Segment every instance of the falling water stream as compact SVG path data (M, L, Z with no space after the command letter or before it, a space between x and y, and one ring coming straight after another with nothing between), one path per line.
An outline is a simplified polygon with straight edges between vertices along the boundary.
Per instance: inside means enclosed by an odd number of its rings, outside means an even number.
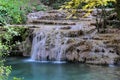
M62 45L62 43L61 43L63 39L62 40L62 36L59 31L58 33L57 30L50 33L49 30L50 32L50 30L46 28L44 29L43 27L43 29L39 31L36 33L35 32L35 37L33 39L32 49L31 54L32 54L31 57L32 60L39 60L43 61L48 59L44 58L49 54L54 54L55 52L56 59L54 60L59 61L61 60L61 56L63 52Z
M33 45L35 46L32 46L32 53L31 51L32 54L31 59L34 60L35 60L36 57L40 55L42 56L42 58L44 58L44 55L40 54L41 53L45 53L45 49L46 37L44 33L45 32L39 32L41 33L36 33L36 34L33 40ZM43 60L44 59L42 59L42 60Z
M42 29L37 30L35 33L33 40L32 47L31 56L31 60L41 60L39 61L49 60L48 58L49 54L52 54L51 58L52 56L56 56L56 59L52 59L55 61L59 61L58 62L62 60L62 55L65 54L65 50L67 46L66 45L69 38L68 38L64 36L64 32L62 33L61 31L65 31L60 29L64 26L62 26L58 25L60 26L56 26L49 28L51 27L47 26L42 27ZM76 24L78 25L71 26L70 31L73 30L73 31L78 30L82 30L82 24ZM78 38L79 40L82 38Z

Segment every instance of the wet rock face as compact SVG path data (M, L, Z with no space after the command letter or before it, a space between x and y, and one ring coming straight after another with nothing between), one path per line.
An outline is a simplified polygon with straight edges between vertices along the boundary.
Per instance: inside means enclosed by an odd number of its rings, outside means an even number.
M37 19L38 20L68 20L66 17L70 14L63 10L62 11L58 10L52 10L50 11L42 11L31 13L28 14L27 19L28 17L28 22L30 22ZM87 21L91 20L89 19L96 16L100 14L101 14L101 10L98 10L98 12L95 10L94 10L90 12L91 14L84 19L85 18L81 18L88 12L84 10L77 10L77 15L76 16L77 18L70 17L69 20L82 20L80 19ZM111 11L111 8L110 10L108 9L109 10L106 9L107 12Z
M88 57L88 53L91 51L92 47L93 46L89 43L91 42L85 41L81 41L77 43L75 43L75 42L71 44L70 43L66 50L66 57L68 60L69 61L74 61L75 60L76 61L85 62L87 57Z
M30 29L29 27L28 31L28 35L25 40L21 42L18 46L19 50L18 48L18 51L22 52L22 56L30 56L30 55L32 44L33 39L34 35L33 33L34 29Z
M68 26L61 27L63 26L55 27L56 26L51 27L47 26L44 26L38 29L34 30L34 35L35 35L33 40L32 49L31 56L32 54L32 59L39 60L48 60L52 61L59 60L64 60L74 62L80 62L92 64L114 64L118 62L120 58L119 53L115 50L116 48L108 46L110 43L111 42L116 44L117 43L119 43L119 39L116 40L115 38L112 40L110 40L110 39L112 35L98 34L96 35L94 32L95 29L93 28L91 28L91 31L86 29L75 30L74 28L74 31L71 25L69 29ZM80 34L78 34L79 31L83 32ZM71 33L73 34L70 34Z
M113 49L106 48L104 45L101 45L101 42L91 41L82 41L79 43L73 44L70 46L69 47L66 51L67 51L66 53L66 57L68 60L69 61L78 61L91 64L113 64L115 63L119 60L120 56L119 58L118 54L115 53Z
M66 14L64 12L56 11L45 11L47 12L43 11L39 11L41 12L31 13L28 15L28 19L29 21L37 19L40 20L58 20L62 19L62 20L66 18Z
M60 24L65 25L75 25L75 23L70 21L71 20L78 20L87 21L91 21L91 18L95 18L91 15L89 17L83 18L82 19L83 15L87 12L84 11L80 12L82 11L79 12L78 10L78 14L76 19L72 17L69 18L69 19L66 17L70 14L66 13L67 12L63 10L63 11L58 10L54 10L52 11L41 11L33 13L29 13L27 16L28 20L27 23L32 24L37 24L35 23L40 24L57 24L55 25L59 24L62 25ZM69 22L65 22L67 21L65 20L69 20ZM58 21L61 20L60 22Z
M118 62L120 58L119 53L120 53L118 49L120 49L119 44L120 44L119 40L120 42L119 37L119 31L113 31L116 29L110 29L110 33L108 29L108 33L95 35L93 38L93 39L97 41L97 45L100 45L101 47L101 49L97 48L96 50L95 48L95 52L99 53L100 52L99 56L100 54L100 58L96 58L99 59L95 62L96 61L92 61L94 65L96 62L96 64L101 63L101 64L105 64L109 63L110 64L117 63ZM111 33L112 30L113 33Z
M117 38L118 34L116 37L112 35L102 34L96 34L96 29L94 25L91 25L91 23L94 23L94 18L92 18L91 16L90 21L86 20L88 18L84 18L84 21L66 21L62 20L65 16L65 14L63 13L59 13L57 10L56 12L52 11L50 12L38 12L37 15L33 15L33 14L27 16L30 16L34 16L31 19L29 19L33 24L35 20L38 20L38 23L33 25L39 26L37 28L33 28L34 31L30 34L32 34L32 45L31 58L35 60L46 60L55 61L55 60L59 61L63 60L70 61L74 62L74 61L92 64L114 64L118 62L120 58L120 55L119 38ZM47 19L51 21L43 21L43 20L47 18ZM45 23L54 23L51 25L49 25ZM40 24L43 23L45 22L44 26ZM61 21L57 21L57 19L61 19ZM50 19L54 19L56 21L53 21ZM63 24L67 24L68 25L63 25ZM75 23L74 25L71 23ZM52 13L54 12L55 14ZM41 19L42 21L40 21ZM41 15L38 15L39 14Z

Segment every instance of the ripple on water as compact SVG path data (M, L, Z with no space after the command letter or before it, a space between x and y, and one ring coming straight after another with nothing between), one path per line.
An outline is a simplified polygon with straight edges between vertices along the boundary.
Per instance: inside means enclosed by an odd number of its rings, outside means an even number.
M65 61L52 61L52 63L57 64L62 64L67 62Z
M22 61L25 62L33 62L44 63L48 63L59 64L68 63L65 61L41 61L29 59L25 59L25 60Z

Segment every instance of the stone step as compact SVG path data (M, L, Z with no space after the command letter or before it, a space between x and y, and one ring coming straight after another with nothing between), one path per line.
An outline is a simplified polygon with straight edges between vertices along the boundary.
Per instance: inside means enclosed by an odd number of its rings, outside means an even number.
M44 24L57 25L75 25L77 23L73 22L67 21L69 22L65 21L55 20L34 20L29 23L36 24Z

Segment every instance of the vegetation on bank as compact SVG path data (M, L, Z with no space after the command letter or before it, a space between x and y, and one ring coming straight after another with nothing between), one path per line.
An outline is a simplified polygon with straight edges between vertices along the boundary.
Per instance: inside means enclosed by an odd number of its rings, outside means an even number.
M8 26L3 27L5 28L1 27L0 32L0 80L8 80L9 75L11 72L11 67L9 66L4 66L4 60L5 62L4 57L7 57L5 56L9 54L7 53L10 53L11 48L12 50L12 45L15 45L17 43L11 44L11 41L15 35L16 36L20 35L20 33L18 33L17 29L8 27ZM22 80L19 78L13 78L13 80Z
M46 6L43 5L38 3L33 2L32 4L31 0L0 0L0 25L11 24L24 24L25 23L27 19L26 15L30 12L34 11L35 9L35 11L46 10Z
M4 25L9 24L23 24L25 23L27 19L26 15L30 12L40 10L44 10L47 8L41 4L39 4L36 2L35 2L31 3L31 0L0 0L0 80L8 80L9 75L11 72L11 67L9 66L5 66L4 63L5 60L4 59L16 45L17 44L21 41L17 40L13 40L17 37L22 37L22 39L25 39L25 37L27 34L27 32L25 28L12 27L6 26ZM14 77L13 80L21 80L21 78L18 78ZM36 6L35 4L36 3Z
M9 75L11 72L12 68L9 66L4 66L5 59L3 58L6 58L7 55L8 57L11 52L16 46L17 45L21 43L21 41L24 41L26 37L27 35L28 37L28 32L26 28L22 27L14 27L10 26L12 27L6 26L2 27L0 27L0 80L8 80ZM21 80L23 79L19 78L14 77L13 80Z
M23 2L24 4L24 0L19 0L21 1L15 0L0 0L0 21L1 25L4 24L14 24L12 23L17 24L24 23L26 18L25 17L26 12L24 8L25 7L22 7Z

